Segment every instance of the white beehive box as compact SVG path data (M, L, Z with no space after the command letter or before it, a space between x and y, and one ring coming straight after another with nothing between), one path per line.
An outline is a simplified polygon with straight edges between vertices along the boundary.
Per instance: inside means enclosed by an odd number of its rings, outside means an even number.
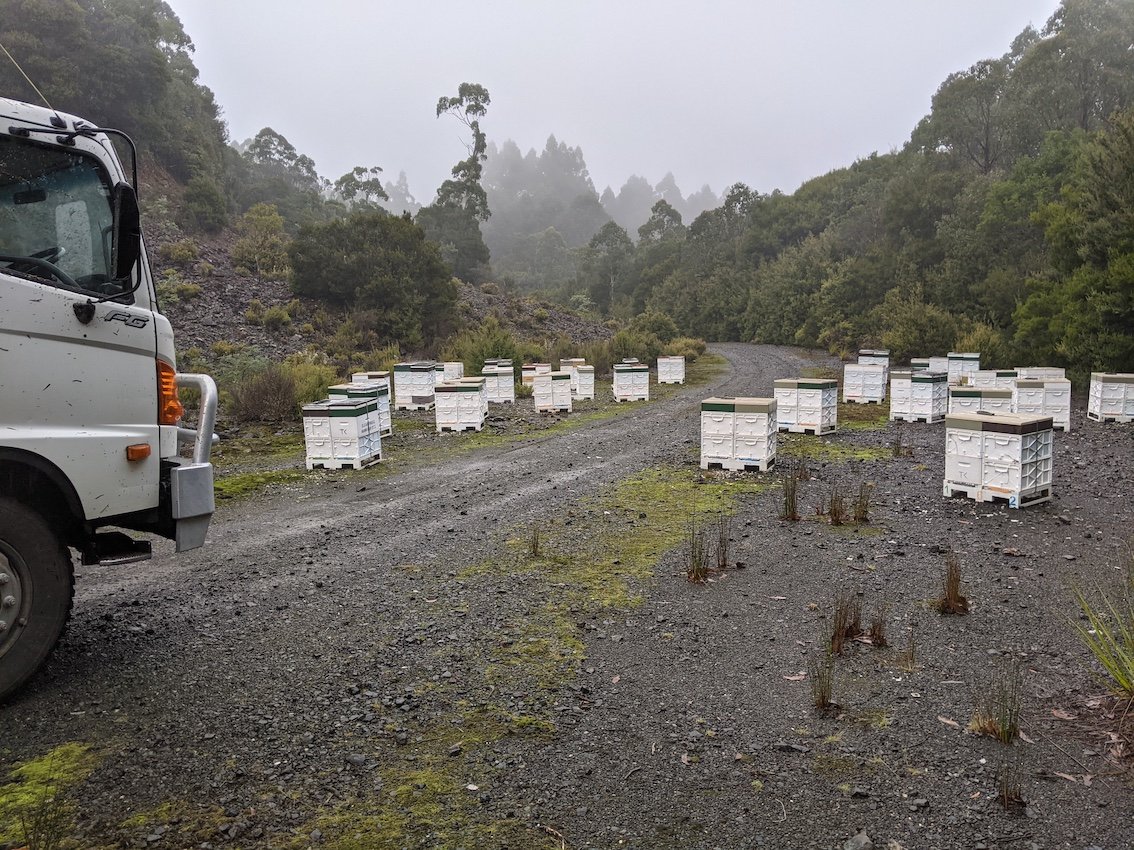
M624 401L649 400L649 367L636 361L632 363L613 364L613 395L615 400L620 402Z
M333 385L328 388L328 397L332 400L356 400L363 399L375 401L378 405L377 414L379 432L381 436L392 436L392 422L388 383L381 380L364 381L360 380L355 380L348 384Z
M928 370L936 372L943 372L948 374L949 370L949 357L944 357L932 356L928 358Z
M887 367L879 363L863 363L857 364L846 364L844 368L843 385L843 401L857 403L880 403L886 399L887 377Z
M303 406L303 411L307 469L322 468L331 469L364 467L381 460L381 437L379 432L378 405L376 401L363 399L329 400Z
M485 365L483 372L487 396L490 403L515 403L514 373L511 366Z
M435 386L435 414L436 428L438 432L480 431L484 426L486 407L482 400L483 384L461 381L443 382Z
M1019 374L1014 370L977 370L971 374L969 385L976 388L987 388L1012 389Z
M532 378L533 397L534 407L537 412L550 412L554 410L554 403L551 373L533 373Z
M930 358L911 358L910 365L910 371L921 370L930 370Z
M523 385L534 386L534 379L536 372L535 364L523 364L521 367L521 381Z
M948 410L949 414L967 412L971 413L982 412L994 414L1011 414L1013 410L1013 389L985 388L974 388L966 386L950 386L948 391L949 395Z
M568 372L571 377L571 389L572 393L577 394L578 388L578 368L586 363L585 358L560 358L559 371Z
M391 387L391 373L388 371L370 371L366 372L357 372L353 373L351 379L352 383L368 383L377 381L386 385L389 390Z
M482 410L482 415L486 417L489 409L489 397L487 383L486 379L482 376L471 376L459 378L455 383L463 385L474 386L478 392L478 397Z
M757 398L714 398L703 400L701 407L701 446L700 465L702 469L717 468L732 470L756 469L765 472L775 464L777 437L777 403L775 399Z
M947 413L949 404L948 387L948 377L946 372L926 370L911 373L910 382L910 415L906 420L930 424L942 421Z
M463 362L447 361L442 364L443 377L445 381L451 381L458 380L464 377L464 366Z
M831 433L837 430L838 386L835 380L799 378L795 379L779 379L774 382L774 391L777 408L778 430L800 433L822 434Z
M1134 421L1134 373L1102 373L1096 372L1091 374L1087 413L1090 419L1101 422L1120 422L1125 423Z
M553 409L563 412L572 412L572 388L571 373L566 371L556 371L550 373L551 379Z
M955 385L971 383L973 373L980 370L980 353L968 352L948 352L948 369L949 383Z
M1023 416L1012 414L959 413L946 416L946 450L943 492L946 497L963 495L978 501L1002 501L1013 509L1048 500L1052 497L1053 461L1052 420L1048 417Z
M1049 367L1029 366L1027 367L1016 367L1015 371L1018 378L1047 380L1054 379L1066 379L1065 369L1061 367Z
M657 362L658 384L685 384L685 358L681 356L659 356Z
M1071 382L1066 379L1017 379L1014 383L1013 412L1021 415L1048 416L1052 418L1054 428L1065 431L1070 431L1071 413Z
M858 353L858 364L863 365L880 365L888 370L890 365L890 354L889 350L879 349L861 349Z
M595 399L595 387L594 366L584 365L577 366L578 386L576 393L578 399Z
M912 384L911 379L913 372L912 370L895 370L890 372L889 389L890 406L889 417L890 421L909 421L913 419L912 408Z
M394 368L394 386L395 408L401 410L431 409L434 403L433 390L436 378L435 368L432 362L397 363Z

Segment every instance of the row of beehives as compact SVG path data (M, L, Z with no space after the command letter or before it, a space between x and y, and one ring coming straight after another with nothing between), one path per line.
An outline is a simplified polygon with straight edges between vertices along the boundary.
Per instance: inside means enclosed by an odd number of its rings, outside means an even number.
M1053 433L1051 417L982 413L951 413L945 416L946 430L944 492L946 496L964 495L978 501L1003 501L1011 507L1019 507L1051 499L1053 474ZM752 470L767 471L775 465L778 432L793 429L779 422L779 400L764 398L714 398L703 400L701 407L701 442L700 463L701 469Z
M515 403L514 367L509 359L486 359L481 377L465 377L462 362L417 362L396 364L391 372L355 372L350 383L330 386L327 399L303 406L303 415L307 468L360 468L382 460L381 438L392 434L391 410L434 410L437 432L480 431L484 426L490 403ZM588 366L582 358L566 358L560 361L560 370L552 371L550 364L525 364L522 368L522 382L531 386L537 412L571 412L573 399L594 399L594 366ZM649 400L649 367L632 358L614 366L613 394L616 400ZM684 383L684 357L660 357L658 361L659 383Z

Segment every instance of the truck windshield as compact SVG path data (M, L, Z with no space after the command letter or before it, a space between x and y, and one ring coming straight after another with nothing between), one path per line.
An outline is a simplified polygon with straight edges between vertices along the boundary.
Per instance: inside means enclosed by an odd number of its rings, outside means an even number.
M67 288L113 296L129 291L129 281L113 281L112 254L113 215L110 201L111 189L107 174L97 159L72 149L43 144L30 139L0 135L0 273L9 272Z

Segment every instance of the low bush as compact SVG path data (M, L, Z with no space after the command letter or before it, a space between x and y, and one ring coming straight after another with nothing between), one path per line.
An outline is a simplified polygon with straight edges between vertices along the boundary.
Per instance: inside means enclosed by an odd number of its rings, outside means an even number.
M450 361L459 361L463 363L466 375L480 375L486 359L499 358L511 359L517 370L524 360L524 353L514 337L500 325L496 318L490 316L478 328L466 330L451 338L442 350L442 359Z
M252 299L249 303L244 315L245 320L248 324L257 325L262 325L267 311L264 304L258 299Z
M269 330L274 331L278 331L291 324L292 319L285 307L277 305L267 309L263 316L263 325Z
M190 282L183 282L176 285L174 289L177 299L182 300L190 300L200 294L202 290L200 285Z
M338 374L333 364L323 355L314 353L290 355L282 364L291 377L295 388L296 403L301 405L324 398L327 394L327 387L338 382Z
M231 413L238 422L278 422L294 420L298 412L299 403L295 380L289 369L280 364L270 364L265 368L242 377L230 390L231 404Z
M617 332L609 343L612 361L617 362L633 357L644 363L653 363L662 351L663 347L657 336L652 333L644 333L626 330Z
M692 362L705 353L706 347L705 340L688 337L678 337L665 344L664 353L670 356L682 356L688 362Z
M162 245L158 250L158 255L161 260L175 265L184 266L195 261L198 257L198 250L196 245L192 240L184 239Z

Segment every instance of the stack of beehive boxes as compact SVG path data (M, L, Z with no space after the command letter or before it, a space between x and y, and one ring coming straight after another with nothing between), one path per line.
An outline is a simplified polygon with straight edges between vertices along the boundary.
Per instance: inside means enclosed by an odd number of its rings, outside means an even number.
M1053 427L1068 432L1071 424L1071 382L1064 378L1018 378L1014 381L1012 409L1015 414L1037 416L1050 416L1053 421Z
M837 428L838 389L836 380L799 378L795 379L779 379L774 381L774 393L777 404L778 430L800 433L823 434L834 432Z
M976 388L965 386L950 386L948 391L949 395L948 413L976 412L999 413L1009 414L1013 412L1013 389L985 388Z
M559 371L568 372L570 375L571 392L577 396L578 390L578 368L586 364L585 358L561 358L560 361Z
M464 366L463 362L447 361L441 364L442 368L443 378L446 381L453 381L458 380L464 377Z
M973 373L980 370L980 354L972 352L949 352L947 356L949 383L955 385L971 383Z
M434 388L436 380L435 364L427 361L401 363L394 365L394 396L395 408L399 410L430 410L434 404Z
M479 431L483 428L487 411L487 396L484 378L470 377L451 382L443 382L435 386L435 406L436 428L439 433L449 431L456 432L470 430Z
M701 403L701 450L700 465L702 469L717 467L730 470L758 469L765 472L775 464L777 440L777 403L775 399L755 398L709 398Z
M936 372L942 372L948 375L949 371L949 357L934 356L928 357L928 370Z
M1097 372L1091 374L1087 414L1090 419L1102 422L1117 422L1126 423L1134 421L1134 373L1101 373Z
M373 399L328 399L302 406L307 469L322 468L328 469L361 468L381 460L381 440L377 401Z
M521 368L521 381L524 385L534 386L534 377L538 374L550 374L552 370L550 363L531 363L529 364L523 364Z
M911 358L910 365L910 371L926 370L930 370L930 358Z
M934 372L926 370L902 370L891 373L890 388L890 419L915 422L935 423L943 420L948 410L947 374L943 372Z
M685 358L681 356L659 356L657 362L658 384L685 384Z
M552 372L537 372L533 377L533 398L536 411L541 412L572 412L572 398L569 372L560 371Z
M860 364L846 364L844 368L843 387L843 401L857 403L880 403L886 399L887 375L888 367L879 363L862 363L860 353Z
M578 387L576 393L578 399L595 399L595 383L594 366L588 365L579 365L576 370L578 378Z
M946 497L962 495L978 501L1002 501L1015 508L1049 500L1052 495L1053 469L1053 445L1052 422L1051 418L1005 414L958 413L946 416L946 450L943 492Z
M649 367L634 360L631 362L625 362L613 365L613 397L617 401L649 400Z
M486 361L481 375L485 378L486 394L490 403L515 403L515 381L513 368L510 361L497 360L495 361Z
M357 373L350 384L341 384L328 387L328 396L330 400L351 400L366 399L375 401L378 405L379 433L383 436L390 436L392 432L392 421L389 394L389 386L388 381L378 379L372 380L360 380Z

